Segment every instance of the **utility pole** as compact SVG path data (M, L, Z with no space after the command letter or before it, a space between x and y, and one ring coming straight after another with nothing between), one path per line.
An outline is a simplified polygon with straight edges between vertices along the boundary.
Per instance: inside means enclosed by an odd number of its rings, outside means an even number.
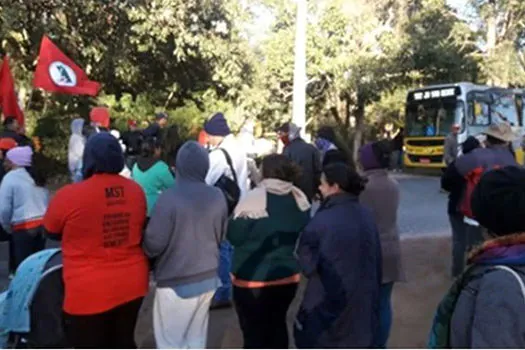
M294 83L293 86L293 106L292 110L293 114L292 121L302 129L300 133L304 136L306 121L306 45L307 13L307 0L296 0L297 6L296 32L295 43Z

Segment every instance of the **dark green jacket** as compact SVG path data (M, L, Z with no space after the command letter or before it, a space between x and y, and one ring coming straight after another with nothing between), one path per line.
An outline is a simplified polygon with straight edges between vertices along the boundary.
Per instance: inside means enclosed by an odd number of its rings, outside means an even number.
M228 229L227 238L234 248L234 255L232 265L232 272L236 278L247 281L273 281L289 277L299 273L300 269L294 255L294 250L299 234L308 222L310 217L309 212L301 212L291 194L281 196L267 193L267 210L270 217L259 219L253 219L239 218L231 220Z

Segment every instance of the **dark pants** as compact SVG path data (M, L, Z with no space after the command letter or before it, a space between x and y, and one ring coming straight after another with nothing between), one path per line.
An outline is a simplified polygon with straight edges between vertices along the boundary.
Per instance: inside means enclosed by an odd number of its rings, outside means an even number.
M379 329L376 334L374 348L379 349L383 349L387 347L387 344L390 333L392 322L392 311L391 298L394 282L386 283L381 285L380 290L379 318Z
M233 286L233 297L235 306L243 336L245 349L258 349L262 348L275 349L283 349L289 347L287 324L286 322L288 309L294 298L299 284L290 284L288 285L267 287L263 288L242 288Z
M13 270L15 272L18 267L27 257L44 249L45 247L45 238L41 233L41 229L36 229L32 230L24 230L13 232L11 238L11 251L13 256L12 265Z
M452 231L452 276L455 277L459 276L463 271L465 267L465 262L466 258L465 255L467 252L467 224L464 223L462 214L449 214L449 219Z
M390 165L391 170L401 170L403 167L403 155L402 150L394 150L393 152L392 150Z
M143 298L139 298L132 301L105 312L92 315L70 315L64 312L65 331L67 340L70 347L77 348L111 348L115 349L136 348L134 337L135 326Z

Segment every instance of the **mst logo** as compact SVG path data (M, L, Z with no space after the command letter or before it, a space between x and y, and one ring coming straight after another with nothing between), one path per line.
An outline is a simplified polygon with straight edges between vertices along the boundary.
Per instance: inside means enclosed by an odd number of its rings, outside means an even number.
M111 187L105 188L105 195L106 199L119 199L124 197L124 187L120 186L113 186L115 187Z

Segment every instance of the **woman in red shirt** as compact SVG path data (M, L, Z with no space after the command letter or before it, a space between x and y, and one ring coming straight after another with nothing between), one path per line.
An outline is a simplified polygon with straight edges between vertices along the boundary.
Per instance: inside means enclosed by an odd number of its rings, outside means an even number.
M146 214L146 203L144 193L138 184L119 175L124 165L124 159L120 143L110 133L100 133L89 138L85 148L83 159L83 181L63 188L55 196L50 204L44 220L44 225L50 237L62 240L65 292L64 310L65 316L65 330L69 345L75 348L134 348L134 330L138 314L142 301L148 290L148 263L140 245Z

